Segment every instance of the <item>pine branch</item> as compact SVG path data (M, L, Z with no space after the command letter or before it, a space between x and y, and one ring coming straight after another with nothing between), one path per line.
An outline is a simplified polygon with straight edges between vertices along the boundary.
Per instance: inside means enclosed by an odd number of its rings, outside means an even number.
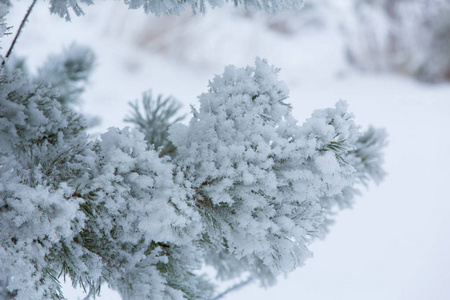
M168 139L168 131L170 126L184 119L185 115L176 117L182 105L175 99L171 97L163 98L161 94L157 96L156 101L152 96L151 91L144 93L142 98L143 114L141 112L138 102L134 103L130 102L129 104L132 110L129 117L128 115L123 121L134 124L140 131L144 133L146 141L153 146L155 150L159 150L159 156L161 157L167 155L174 157L176 154L176 149Z

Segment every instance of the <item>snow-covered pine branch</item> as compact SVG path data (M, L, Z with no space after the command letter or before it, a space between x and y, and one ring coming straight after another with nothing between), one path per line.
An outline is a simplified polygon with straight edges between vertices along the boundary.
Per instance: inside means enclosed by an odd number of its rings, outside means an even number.
M200 96L200 112L194 111L189 126L175 125L171 128L171 139L180 153L174 160L183 173L192 190L191 199L195 201L206 225L201 244L206 246L206 261L217 269L219 278L226 279L240 276L242 272L248 272L264 284L271 284L279 273L287 273L302 265L310 255L307 246L312 239L323 234L332 206L329 199L333 199L342 208L340 199L344 190L354 187L358 180L370 174L370 169L362 166L362 160L350 159L365 151L356 146L366 147L360 140L360 132L353 120L353 115L347 112L347 105L341 101L336 104L336 108L316 111L301 127L291 115L291 108L285 101L288 96L287 87L277 79L278 70L257 58L256 66L241 69L231 66L226 68L223 76L216 76L210 84L210 91ZM366 161L373 156L378 157L380 149L372 147L374 151L366 151Z
M148 14L153 14L158 16L163 15L178 15L190 8L193 13L204 13L208 6L213 9L224 5L229 0L187 0L183 1L177 0L124 0L124 3L131 9L143 9ZM242 6L248 10L263 10L269 13L274 13L279 12L284 9L300 9L303 4L303 0L233 0L234 6ZM87 6L94 4L94 0L50 0L50 12L66 19L71 20L71 13L75 13L75 15L79 16L85 13L79 4L83 4Z
M199 271L204 263L215 268L220 279L236 278L245 273L266 285L273 284L279 274L287 273L302 265L311 254L308 248L310 242L323 234L336 209L348 206L357 184L382 178L381 151L385 144L383 132L371 129L362 136L342 100L333 108L318 110L300 126L291 114L291 108L286 102L289 90L277 79L278 70L258 58L254 67L238 68L231 66L226 68L224 74L213 79L208 92L200 96L200 111L194 111L189 126L176 124L169 129L170 138L179 153L172 158L161 157L138 130L112 128L97 140L91 141L88 136L84 119L59 101L60 91L52 86L52 79L42 71L39 82L6 64L0 68L0 268L0 295L17 299L63 299L58 280L67 275L76 286L84 287L90 297L98 293L102 283L106 282L126 299L211 299L215 293L213 285Z
M186 199L184 189L174 181L173 167L166 159L160 159L155 151L149 150L142 134L137 131L112 129L103 135L99 141L88 142L82 119L59 104L56 92L51 89L33 84L18 72L11 72L2 67L0 77L0 118L1 122L0 141L0 161L1 183L0 187L1 233L0 263L2 271L9 277L7 290L17 293L17 299L58 299L62 297L57 278L63 274L69 276L75 284L87 287L91 295L96 293L101 283L105 280L127 299L159 298L181 299L185 294L197 298L209 291L195 289L203 282L191 272L200 267L200 257L193 241L200 231L199 215Z
M35 81L38 83L44 81L48 84L57 89L59 93L57 100L63 105L69 105L74 104L80 101L80 97L83 92L89 77L94 67L95 61L95 56L92 50L85 46L75 44L71 44L63 53L50 55L39 69Z

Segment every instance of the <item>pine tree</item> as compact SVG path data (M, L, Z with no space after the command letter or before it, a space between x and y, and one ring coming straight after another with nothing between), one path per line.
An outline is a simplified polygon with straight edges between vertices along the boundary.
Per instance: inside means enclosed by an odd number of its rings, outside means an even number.
M148 92L143 97L144 115L137 104L132 104L132 115L126 119L136 125L135 129L110 129L94 141L87 135L85 118L74 112L70 104L79 99L93 62L92 52L81 47L74 47L47 61L34 78L5 59L0 71L0 243L0 297L15 299L64 299L59 281L67 276L74 285L83 287L89 296L95 296L105 282L127 299L212 299L217 292L208 278L200 273L203 264L213 267L221 280L249 276L247 281L256 280L265 285L272 285L279 275L291 272L311 256L308 246L314 239L325 234L336 210L350 206L359 184L366 184L369 180L380 181L384 174L381 167L385 133L372 128L362 135L344 101L338 102L335 107L316 111L300 126L292 116L285 84L278 80L278 69L257 57L254 67L238 68L231 66L210 82L208 92L200 95L200 111L193 109L189 126L177 124L178 104L170 98L157 97L156 102ZM66 17L67 2L51 1L52 11ZM267 9L277 8L287 2L260 2ZM0 19L0 38L8 30ZM181 9L188 3L199 6L197 2L186 2L173 7ZM141 6L144 2L130 2L130 7ZM153 12L152 1L146 9ZM4 8L0 8L0 16L4 16ZM250 6L258 2L243 2Z

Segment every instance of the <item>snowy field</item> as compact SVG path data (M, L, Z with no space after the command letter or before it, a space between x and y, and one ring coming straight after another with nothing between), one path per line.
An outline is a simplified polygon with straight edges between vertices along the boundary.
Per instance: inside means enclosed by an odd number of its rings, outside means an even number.
M212 11L204 16L184 16L159 19L145 15L140 11L129 11L120 3L109 1L85 8L86 17L73 17L71 24L48 14L48 4L39 1L15 49L16 54L27 56L31 70L44 61L48 53L57 52L74 41L91 47L98 54L97 67L85 96L81 111L101 117L102 125L91 130L94 136L111 126L126 127L123 119L129 110L127 102L137 100L145 90L152 89L155 94L173 95L183 103L184 111L188 113L190 104L197 106L196 97L206 90L208 81L228 64L239 66L252 65L256 56L264 58L281 69L280 76L289 86L293 113L301 123L315 109L333 106L340 98L347 101L359 124L366 128L369 124L386 128L389 135L389 143L385 156L385 169L388 175L380 185L364 188L353 209L341 212L327 237L310 245L315 255L305 265L271 288L265 289L252 285L229 295L224 299L305 299L309 300L324 299L389 299L450 299L450 196L450 84L426 85L409 78L388 74L365 74L354 71L345 63L341 34L337 25L339 11L324 11L321 22L314 19L309 22L293 22L286 28L280 20L271 22L261 15L249 14L228 8ZM16 27L28 4L21 1L12 11L8 22ZM66 295L70 300L82 299L82 291L73 291L67 283ZM119 299L117 294L105 288L100 299ZM4 49L9 44L9 40L3 42Z

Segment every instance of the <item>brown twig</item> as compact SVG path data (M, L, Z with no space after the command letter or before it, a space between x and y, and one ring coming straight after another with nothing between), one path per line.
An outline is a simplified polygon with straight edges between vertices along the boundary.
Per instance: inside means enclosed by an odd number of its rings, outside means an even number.
M240 282L230 287L223 292L214 297L212 300L217 300L221 299L231 292L234 292L246 286L254 281L254 278L250 275L247 279Z
M33 0L33 1L27 11L27 12L22 21L15 36L11 45L4 59L3 58L2 66L5 64L6 60L10 55L17 40L28 18L37 0Z

